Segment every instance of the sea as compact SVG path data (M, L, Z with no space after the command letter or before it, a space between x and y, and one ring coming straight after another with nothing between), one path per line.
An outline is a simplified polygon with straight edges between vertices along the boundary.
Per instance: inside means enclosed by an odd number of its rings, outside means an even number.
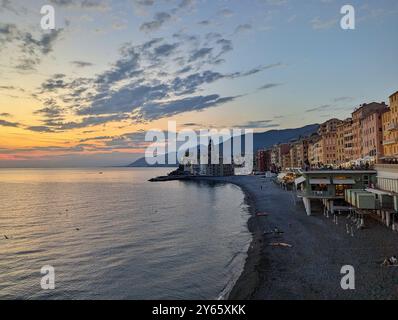
M138 299L142 300L161 299L225 299L242 272L252 237L248 229L249 209L241 188L231 184L192 181L148 182L150 178L166 174L171 169L135 168L92 168L88 169L0 169L0 299L47 300Z

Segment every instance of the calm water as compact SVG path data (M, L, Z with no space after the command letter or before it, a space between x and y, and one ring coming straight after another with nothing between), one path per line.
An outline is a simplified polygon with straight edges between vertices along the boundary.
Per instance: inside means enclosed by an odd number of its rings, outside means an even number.
M2 170L0 172L0 299L196 299L217 298L233 284L242 269L251 237L247 229L248 209L244 201L244 195L238 187L231 185L213 185L206 183L182 182L154 183L147 182L148 178L166 173L166 169L106 169L99 175L101 169L79 170ZM40 268L46 265L54 266L56 275L56 289L52 291L42 291L40 285Z

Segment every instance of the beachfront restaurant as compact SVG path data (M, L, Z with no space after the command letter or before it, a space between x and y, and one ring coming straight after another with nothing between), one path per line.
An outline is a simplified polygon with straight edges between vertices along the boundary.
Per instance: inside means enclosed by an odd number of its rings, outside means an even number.
M320 170L318 171L309 171L303 172L301 177L297 178L295 181L297 196L303 200L304 206L308 216L313 215L312 207L312 203L316 201L321 203L328 212L333 213L336 211L349 211L352 207L345 203L346 190L355 189L364 190L373 186L376 182L376 171L370 170L358 171L360 170Z

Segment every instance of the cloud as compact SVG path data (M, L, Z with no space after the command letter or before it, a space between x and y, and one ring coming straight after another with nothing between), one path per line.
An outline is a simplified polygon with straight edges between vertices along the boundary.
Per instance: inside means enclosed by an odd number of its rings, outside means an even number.
M73 8L90 9L100 11L108 11L110 8L106 1L100 0L50 0L50 3L57 6L69 8Z
M324 105L317 107L309 109L308 109L305 111L309 113L312 112L317 112L326 110L334 106L328 104L326 105Z
M283 84L275 83L268 83L270 84L266 84L258 88L258 90L266 90L276 87L280 86Z
M205 95L201 93L203 86L222 80L232 80L253 75L283 65L279 63L259 66L248 70L243 70L231 73L223 73L211 70L223 61L227 53L233 50L232 41L224 38L221 34L208 34L201 36L178 33L172 36L174 41L170 42L163 38L154 38L138 45L127 43L120 48L120 57L106 70L91 78L77 78L72 80L61 74L54 75L43 82L39 89L38 98L43 99L44 106L35 113L42 116L43 125L55 131L62 131L87 127L114 121L146 122L186 112L199 111L233 101L239 96L223 97L216 93ZM64 122L65 114L70 114L76 116L77 120L70 122ZM49 94L54 94L54 101L47 101ZM66 105L61 110L57 105Z
M355 100L355 98L346 96L342 97L338 97L334 99L334 102L351 102Z
M43 34L39 37L34 37L30 32L22 31L14 24L4 23L0 23L0 44L4 47L11 43L17 43L22 54L22 55L19 59L19 63L15 68L22 70L33 70L41 61L42 57L47 55L52 52L55 44L63 30L64 29L53 30Z
M242 124L238 124L233 126L236 128L245 129L245 128L252 129L263 129L280 127L280 125L278 124L273 123L272 124L273 120L258 120L254 121L249 121Z
M252 25L250 24L242 24L238 26L237 26L235 30L236 35L238 33L242 33L252 30Z
M140 30L147 33L155 31L162 27L165 23L169 21L172 17L169 13L165 12L160 12L156 13L152 21L143 23L140 27Z
M14 128L22 126L20 125L22 124L15 122L11 122L4 120L0 119L0 126L7 127L14 127Z
M327 20L322 20L318 17L316 17L310 22L314 30L320 30L329 29L337 25L339 19L335 18Z
M231 10L227 8L226 8L219 10L217 13L218 16L227 17L232 17L234 14L235 13Z
M26 127L27 130L35 132L46 133L50 133L55 132L54 130L49 127L43 126L30 126Z
M148 104L141 108L140 109L136 117L145 121L151 121L166 117L174 116L181 113L196 111L202 111L206 109L218 106L225 103L230 102L234 100L239 97L221 97L215 94L216 95L200 96L190 97L182 99L160 103L156 103Z
M90 62L82 61L71 61L72 62L70 63L76 67L82 68L89 67L93 66L94 64Z

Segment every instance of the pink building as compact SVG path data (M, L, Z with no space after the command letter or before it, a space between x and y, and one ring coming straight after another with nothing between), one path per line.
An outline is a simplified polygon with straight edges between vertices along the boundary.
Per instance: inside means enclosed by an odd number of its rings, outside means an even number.
M382 114L388 110L375 110L367 115L362 119L362 156L365 158L371 158L375 163L383 156L383 137Z

